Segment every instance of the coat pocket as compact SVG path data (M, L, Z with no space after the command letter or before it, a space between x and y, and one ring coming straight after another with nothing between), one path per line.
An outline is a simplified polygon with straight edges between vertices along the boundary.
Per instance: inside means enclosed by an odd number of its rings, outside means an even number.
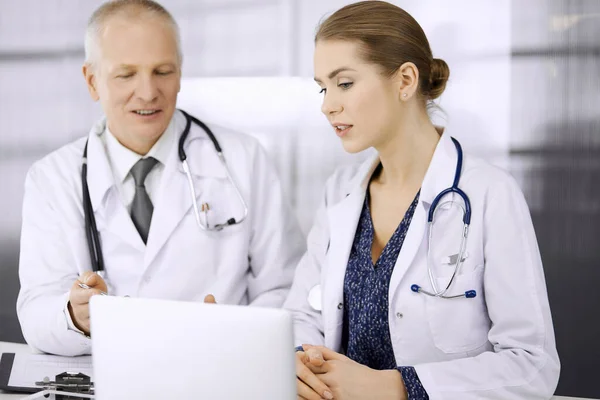
M446 295L453 295L463 293L469 290L475 290L477 295L473 298L462 298L448 299L437 297L426 296L426 309L429 325L435 346L445 353L451 354L471 351L482 346L488 339L488 334L490 327L490 322L485 302L485 297L483 291L483 264L474 270L465 274L457 275ZM447 286L448 280L447 276L442 278L436 278L439 291Z

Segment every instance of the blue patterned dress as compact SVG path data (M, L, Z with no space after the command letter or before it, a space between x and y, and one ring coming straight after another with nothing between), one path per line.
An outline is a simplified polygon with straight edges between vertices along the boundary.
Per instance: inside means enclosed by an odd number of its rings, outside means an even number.
M371 368L379 370L398 368L402 376L410 399L429 399L413 367L397 366L390 335L388 316L389 302L389 286L393 269L401 249L419 199L419 192L416 196L396 230L384 248L377 262L373 265L371 254L374 232L369 205L369 195L365 196L365 201L361 212L345 275L344 286L344 320L342 341L343 349L349 358Z

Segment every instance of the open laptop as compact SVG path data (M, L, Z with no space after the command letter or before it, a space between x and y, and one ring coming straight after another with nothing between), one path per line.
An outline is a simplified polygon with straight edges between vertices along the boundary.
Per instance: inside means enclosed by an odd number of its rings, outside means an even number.
M94 378L96 395L98 400L141 399L227 399L275 399L279 400L296 399L293 338L291 317L285 310L243 306L234 306L106 296L93 296L90 305Z

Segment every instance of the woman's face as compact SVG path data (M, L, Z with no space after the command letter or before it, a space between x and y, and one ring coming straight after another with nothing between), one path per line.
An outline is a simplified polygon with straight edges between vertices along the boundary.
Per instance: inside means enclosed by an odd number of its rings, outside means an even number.
M371 147L378 147L390 138L402 117L402 109L398 84L382 75L380 67L366 62L360 56L360 44L356 42L337 40L321 40L316 43L314 59L315 80L322 89L323 96L322 111L332 125L335 132L341 139L345 150L351 153L356 153Z

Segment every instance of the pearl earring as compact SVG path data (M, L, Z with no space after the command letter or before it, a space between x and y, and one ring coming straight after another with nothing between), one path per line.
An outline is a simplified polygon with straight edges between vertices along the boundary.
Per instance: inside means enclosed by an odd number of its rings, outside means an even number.
M407 97L407 93L403 93L403 97L406 98Z

